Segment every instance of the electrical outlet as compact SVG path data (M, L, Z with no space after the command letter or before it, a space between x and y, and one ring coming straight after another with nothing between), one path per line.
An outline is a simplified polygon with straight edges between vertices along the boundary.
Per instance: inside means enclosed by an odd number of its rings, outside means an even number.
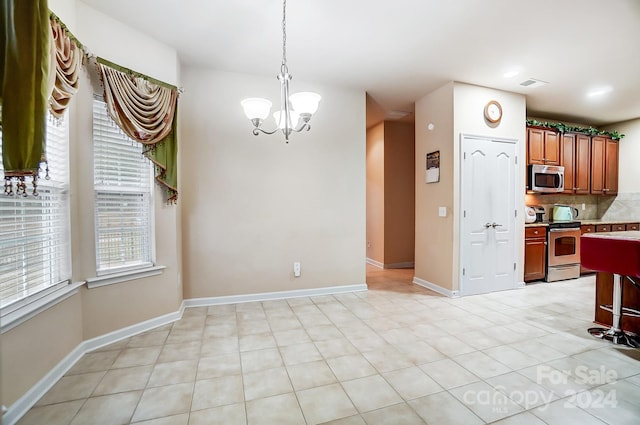
M367 248L369 248L371 247L371 242L369 241L367 241L367 246L366 244Z
M301 273L301 263L299 262L294 262L293 269L295 278L296 277L300 277Z
M582 203L582 209L583 211L586 210L586 206L585 203Z

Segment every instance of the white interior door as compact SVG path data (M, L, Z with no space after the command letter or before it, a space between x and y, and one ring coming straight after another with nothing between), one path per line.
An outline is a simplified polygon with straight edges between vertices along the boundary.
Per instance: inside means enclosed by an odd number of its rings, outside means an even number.
M462 148L461 187L461 272L460 287L461 295L471 295L515 288L517 284L515 277L516 251L514 240L515 236L516 214L515 200L516 196L517 164L515 140L500 140L463 135L461 140Z

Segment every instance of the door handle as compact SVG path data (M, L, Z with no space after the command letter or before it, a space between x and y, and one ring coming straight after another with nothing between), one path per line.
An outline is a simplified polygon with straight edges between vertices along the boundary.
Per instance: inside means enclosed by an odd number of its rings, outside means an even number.
M492 226L495 230L496 227L502 227L502 225L500 224L498 224L494 222L494 223L491 224L491 228Z
M487 229L493 226L492 225L492 224L487 222L483 227L486 229Z

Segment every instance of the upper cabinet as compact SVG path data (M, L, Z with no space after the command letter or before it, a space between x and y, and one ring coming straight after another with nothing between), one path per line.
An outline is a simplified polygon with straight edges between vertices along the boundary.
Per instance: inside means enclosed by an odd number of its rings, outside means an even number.
M591 194L598 194L613 195L617 194L618 186L618 161L619 163L618 141L607 137L595 136L591 142Z
M577 132L551 130L543 127L527 126L527 164L559 165L564 167L564 194L583 194L616 195L618 187L619 141L607 135L593 135Z
M527 128L527 160L528 164L556 165L560 165L560 138L558 133L550 130L535 128Z
M564 191L561 193L570 194L589 194L591 186L591 137L583 134L567 133L561 134L560 153L560 165L564 167Z

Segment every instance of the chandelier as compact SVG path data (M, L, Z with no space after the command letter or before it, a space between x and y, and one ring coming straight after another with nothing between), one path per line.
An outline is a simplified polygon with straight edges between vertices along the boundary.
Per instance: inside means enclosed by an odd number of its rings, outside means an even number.
M281 102L281 108L273 114L277 126L274 130L269 131L262 128L263 121L267 118L272 106L272 102L263 98L248 98L240 101L245 114L254 126L253 134L257 136L261 132L265 134L272 134L281 129L287 143L292 132L299 132L310 129L309 122L312 116L317 110L321 96L312 92L301 92L290 95L290 81L292 77L288 70L286 54L286 0L283 0L282 25L283 40L282 49L282 60L280 71L277 77L280 82Z

